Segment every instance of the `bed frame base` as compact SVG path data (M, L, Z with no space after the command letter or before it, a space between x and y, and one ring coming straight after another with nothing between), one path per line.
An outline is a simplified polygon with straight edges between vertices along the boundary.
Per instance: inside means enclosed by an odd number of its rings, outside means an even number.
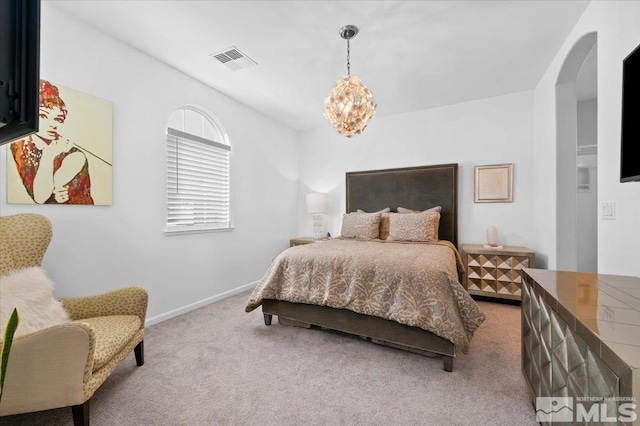
M262 306L265 324L271 325L273 315L277 315L280 324L309 328L313 325L362 337L375 343L431 357L442 356L444 361L444 371L452 372L455 353L455 345L451 342L426 330L401 324L380 318L359 314L348 310L269 299L264 299Z

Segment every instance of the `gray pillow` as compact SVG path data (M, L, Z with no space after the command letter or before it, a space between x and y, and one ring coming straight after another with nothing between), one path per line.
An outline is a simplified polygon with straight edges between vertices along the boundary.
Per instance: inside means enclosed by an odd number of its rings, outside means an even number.
M390 212L390 208L388 207L373 213L388 213ZM357 209L357 213L368 213L360 209Z
M400 213L413 213L432 212L436 212L440 213L442 211L442 207L440 206L436 206L429 209L422 211L409 208L399 207L397 208L397 212Z

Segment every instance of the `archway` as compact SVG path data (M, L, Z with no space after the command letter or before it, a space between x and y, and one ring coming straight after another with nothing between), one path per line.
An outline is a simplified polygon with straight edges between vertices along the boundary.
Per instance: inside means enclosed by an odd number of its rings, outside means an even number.
M593 32L585 35L573 46L562 66L556 84L556 144L557 166L556 197L557 214L556 218L557 248L557 269L588 272L597 272L597 67L597 34Z

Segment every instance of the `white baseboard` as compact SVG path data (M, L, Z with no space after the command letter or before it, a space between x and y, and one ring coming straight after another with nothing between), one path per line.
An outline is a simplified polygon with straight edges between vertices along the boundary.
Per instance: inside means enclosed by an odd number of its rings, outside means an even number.
M222 293L190 304L156 316L146 319L145 326L153 325L177 316L217 301L253 288L259 283L255 281Z

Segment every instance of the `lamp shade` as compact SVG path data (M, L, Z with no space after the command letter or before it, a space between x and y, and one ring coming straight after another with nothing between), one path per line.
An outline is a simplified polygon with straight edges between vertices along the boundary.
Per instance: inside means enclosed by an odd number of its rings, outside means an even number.
M307 213L328 213L329 211L328 194L322 193L312 193L306 195L306 209Z

